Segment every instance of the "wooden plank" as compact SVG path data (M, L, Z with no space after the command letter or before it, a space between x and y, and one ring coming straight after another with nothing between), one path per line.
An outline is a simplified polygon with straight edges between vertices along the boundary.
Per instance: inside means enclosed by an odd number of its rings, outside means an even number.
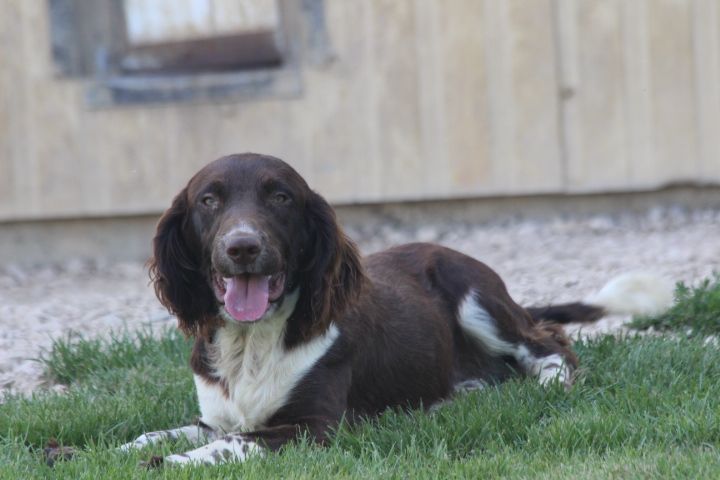
M628 180L628 167L624 98L623 47L621 25L621 13L618 1L593 0L582 2L567 2L567 6L574 10L574 18L569 20L576 23L575 31L576 57L569 61L576 62L577 87L563 89L564 104L566 109L565 130L566 135L575 136L570 142L567 160L567 191L593 191L624 188Z
M625 123L627 132L626 137L626 144L628 160L628 184L630 188L635 187L648 188L656 182L654 171L655 165L652 113L652 80L650 72L650 62L647 3L643 0L629 2L621 2L621 11L623 46Z
M83 154L89 143L98 141L99 137L85 137L86 132L79 121L81 114L81 85L71 82L56 82L48 47L50 43L46 5L41 2L23 2L22 25L25 45L24 62L25 77L23 81L27 89L21 102L25 117L24 141L28 144L23 166L25 175L32 179L31 187L26 193L31 208L20 205L20 210L32 216L61 214L70 209L82 215L88 210L106 208L111 204L104 199L107 183L100 177L96 176L91 164L102 161L102 156L94 158Z
M516 174L514 167L516 160L516 107L513 96L512 46L509 36L509 2L498 2L494 0L484 0L483 29L485 36L485 59L486 63L488 111L489 120L488 127L488 144L491 170L489 176L491 180L490 189L503 190L511 188Z
M537 0L530 2L523 0L511 0L506 2L509 7L507 16L510 47L511 93L514 125L513 129L514 157L496 159L493 166L505 168L496 171L493 182L503 185L502 179L508 177L507 192L521 192L532 193L558 191L562 188L562 163L559 145L559 113L557 83L557 63L553 22L553 5L551 0Z
M23 101L26 95L27 86L25 79L24 58L26 51L22 26L22 6L15 2L10 2L0 16L0 43L6 49L14 51L15 55L4 55L0 72L0 218L12 216L15 212L18 199L25 197L24 202L33 202L29 193L33 179L23 167L27 161L25 129L26 112L23 108ZM22 208L28 208L27 204Z
M438 13L440 18L438 43L442 60L440 68L443 110L446 120L444 147L447 151L447 167L451 187L445 190L444 195L460 195L472 191L490 188L492 181L491 177L490 122L490 102L488 89L487 36L484 32L487 15L483 1L470 2L442 2Z
M382 167L384 160L382 156L380 144L381 130L385 125L378 122L380 101L379 86L383 80L377 73L375 69L377 50L377 26L375 20L376 10L374 2L364 2L360 17L361 41L366 43L358 72L364 86L362 92L364 103L358 113L364 120L363 136L368 140L365 149L365 158L361 160L364 170L357 178L367 177L370 182L365 182L366 191L362 193L358 192L356 198L374 201L379 201L384 197L382 176L384 172Z
M390 199L419 197L417 186L423 183L424 176L423 165L419 162L423 157L420 147L420 112L418 102L418 64L411 42L416 38L415 14L413 0L376 0L373 5L372 27L375 32L369 66L380 81L376 81L373 87L377 96L377 115L374 119L378 126L378 153L383 162L379 180L383 197ZM410 45L410 48L398 48L403 45Z
M33 137L34 130L31 120L29 104L35 100L35 87L32 82L38 76L37 69L37 62L28 61L35 53L35 33L38 21L39 7L35 2L22 2L22 6L16 11L19 16L15 19L20 29L16 33L20 48L15 55L4 55L3 58L14 57L21 61L17 66L18 72L17 83L12 90L18 97L19 104L16 104L19 126L18 135L13 137L13 141L25 143L14 152L23 156L14 158L15 175L18 182L15 189L16 194L15 205L20 206L20 210L36 214L42 211L40 181L37 174L39 161L37 153L39 139Z
M445 80L445 53L443 49L443 40L449 32L442 31L441 20L442 14L447 12L447 8L455 2L446 5L436 0L415 0L413 5L415 12L416 33L414 41L418 76L418 97L420 128L420 151L422 156L416 161L423 174L422 181L418 188L427 195L441 195L451 193L457 186L452 176L458 165L472 162L473 158L462 160L449 156L448 132L447 127L448 117L445 105L445 98L447 91ZM472 51L463 45L463 52L472 55Z
M560 105L559 121L560 125L560 144L563 170L561 176L563 190L568 191L571 179L571 165L579 162L582 155L582 135L580 129L578 93L580 86L578 43L578 27L576 2L572 0L556 0L555 7L556 40L558 72L558 98Z
M693 57L695 80L695 100L698 116L697 120L700 162L698 176L699 180L703 182L720 182L720 9L716 0L694 0L693 5Z
M655 144L654 155L655 159L654 172L644 172L648 176L653 175L652 179L656 185L672 182L692 180L697 178L699 173L699 152L697 138L697 116L695 98L695 90L696 82L694 77L691 6L689 2L680 2L673 0L654 0L648 3L648 24L650 63L650 71L652 82L652 115L654 132L653 136Z
M301 171L311 185L322 190L323 194L331 198L343 197L348 202L366 201L381 198L382 158L379 152L379 132L384 126L376 121L378 113L376 82L381 81L373 70L375 14L372 2L330 2L325 4L327 23L333 51L337 53L330 62L318 69L308 68L305 73L308 85L313 85L305 91L305 101L292 109L296 126L292 129L300 135L299 142L302 146L301 150L291 152L294 157L299 153L304 156ZM308 105L312 105L313 122L304 121L308 115Z

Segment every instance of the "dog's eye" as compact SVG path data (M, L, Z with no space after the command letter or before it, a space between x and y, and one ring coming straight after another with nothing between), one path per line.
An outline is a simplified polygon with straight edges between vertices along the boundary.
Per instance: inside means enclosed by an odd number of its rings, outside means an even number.
M279 191L273 194L271 198L273 202L274 203L280 205L286 204L286 203L290 202L291 199L289 195L283 192Z
M219 202L219 200L215 195L211 194L206 194L202 196L200 201L203 206L210 208L214 208L218 206Z

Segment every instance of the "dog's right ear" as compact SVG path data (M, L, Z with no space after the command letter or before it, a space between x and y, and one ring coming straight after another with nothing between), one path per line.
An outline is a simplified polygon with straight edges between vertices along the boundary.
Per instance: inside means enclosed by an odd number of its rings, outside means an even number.
M179 328L188 335L198 334L198 328L218 313L212 290L200 269L200 259L196 258L188 244L187 227L189 207L187 195L187 189L183 189L174 199L171 206L163 215L159 221L153 243L153 257L149 263L149 270L156 294L161 303L173 314L177 316Z

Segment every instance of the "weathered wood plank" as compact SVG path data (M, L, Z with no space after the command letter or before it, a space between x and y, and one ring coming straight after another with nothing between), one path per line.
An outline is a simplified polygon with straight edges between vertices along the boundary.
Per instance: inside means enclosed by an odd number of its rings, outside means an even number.
M647 2L640 0L621 3L623 46L624 94L627 156L628 160L628 186L647 187L654 183L655 179L647 173L652 171L655 161L652 116L652 106L649 41L648 33Z
M695 94L696 81L694 77L691 6L690 2L679 2L675 0L654 0L648 4L648 21L652 106L653 136L655 144L653 170L643 172L644 178L650 178L655 184L696 179L700 170L697 134L698 130Z
M413 0L375 0L372 18L375 35L369 66L379 80L374 86L377 97L377 116L372 120L378 124L378 151L382 164L382 172L379 180L383 197L392 200L417 196L417 185L422 185L424 177L420 140L421 131L419 118L420 114L418 102L418 66L412 41L417 37Z
M2 66L0 70L0 218L12 216L18 210L29 209L28 203L34 200L31 189L32 177L28 175L23 166L27 159L27 144L25 136L26 113L24 109L23 101L26 95L27 85L25 78L23 65L26 52L24 42L22 23L23 14L21 4L11 1L0 16L0 44L4 46L4 50L11 49L16 53L12 55L3 55Z
M594 0L582 2L564 2L574 15L567 20L575 23L573 37L564 40L576 43L575 58L563 60L576 63L577 86L565 88L563 94L566 111L565 126L566 135L577 136L568 143L574 147L568 151L567 164L567 187L569 191L616 189L626 187L628 179L628 162L625 136L627 131L625 122L621 17L618 1Z
M701 181L710 182L720 182L720 114L720 7L716 0L694 0L692 15L695 87L695 101L698 114L697 118L700 162L698 176Z
M365 201L381 198L383 159L379 152L379 136L384 123L377 121L378 116L377 83L382 79L374 69L376 15L378 14L371 2L327 2L326 7L327 21L335 55L331 63L318 70L307 70L307 80L306 101L296 106L296 114L303 138L305 162L302 172L313 186L321 185L330 197L343 196L348 202ZM309 114L315 118L311 123L303 121ZM308 105L313 105L312 114L308 110Z
M446 128L447 168L456 194L489 187L492 181L492 161L490 141L490 101L488 87L488 36L485 32L486 17L485 2L478 1L466 4L458 2L443 2L439 12L440 19L438 40L442 62L442 90Z
M420 158L418 162L423 174L422 181L417 189L428 195L443 195L453 191L457 186L452 174L459 164L473 163L474 158L464 162L453 161L449 155L448 130L448 116L445 99L447 94L446 71L446 59L453 50L444 48L443 39L448 37L450 32L455 32L457 28L447 30L441 23L443 14L456 2L443 2L436 0L414 0L416 30L414 41L418 75L418 102L420 126ZM466 56L471 57L474 53L467 44L461 44ZM465 92L455 91L454 95L464 95ZM466 12L472 19L474 12ZM456 27L461 23L455 22Z
M497 158L493 165L507 167L494 177L494 182L505 186L508 192L521 193L532 193L558 191L562 188L563 167L559 142L559 115L556 47L553 20L553 5L551 0L536 0L532 2L521 0L511 0L507 17L510 47L510 66L512 73L511 107L514 111L514 134L510 141L514 144L515 156L508 159ZM511 180L506 183L501 181L507 176Z

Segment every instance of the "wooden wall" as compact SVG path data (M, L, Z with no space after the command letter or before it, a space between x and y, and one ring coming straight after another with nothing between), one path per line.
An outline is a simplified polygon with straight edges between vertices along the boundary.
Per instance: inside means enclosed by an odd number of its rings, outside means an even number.
M214 157L233 152L256 151L278 155L293 164L313 186L336 204L544 193L629 191L651 189L678 181L720 182L720 4L715 0L398 0L324 1L334 61L324 65L302 65L302 94L297 98L272 98L226 103L144 105L90 109L83 98L88 82L57 77L50 54L48 7L44 0L0 0L0 220L122 215L160 212L194 171Z

